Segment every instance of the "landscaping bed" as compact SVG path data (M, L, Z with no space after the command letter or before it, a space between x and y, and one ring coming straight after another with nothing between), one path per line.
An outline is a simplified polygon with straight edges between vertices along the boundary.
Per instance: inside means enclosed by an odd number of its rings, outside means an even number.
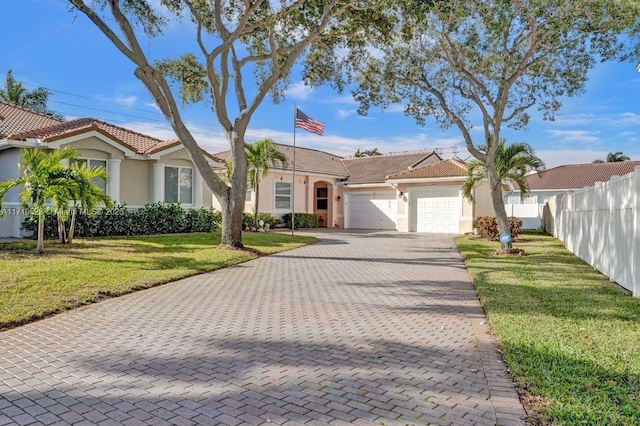
M315 237L278 234L243 234L243 242L250 251L230 250L219 249L220 232L150 236L80 239L65 245L47 241L44 255L34 255L35 241L25 241L0 243L0 330L45 317L52 314L106 298L120 295L243 262L256 257L255 253L270 254L292 249L316 242Z
M628 293L563 248L558 240L540 233L526 232L521 241L514 241L514 246L526 250L523 257L495 256L494 251L500 243L483 241L473 236L460 236L456 240L484 308L500 343L504 356L527 410L531 415L530 421L535 424L627 425L640 423L640 299L631 297Z

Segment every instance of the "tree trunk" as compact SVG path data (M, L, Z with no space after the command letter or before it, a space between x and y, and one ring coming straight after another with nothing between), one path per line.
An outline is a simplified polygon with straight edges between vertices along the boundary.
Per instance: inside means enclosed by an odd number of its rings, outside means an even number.
M38 230L37 239L36 254L40 254L44 252L44 234L45 216L43 212L40 212L38 216Z
M254 215L254 222L255 222L254 226L258 227L259 225L258 213L259 213L258 207L259 197L259 184L256 183L255 190L255 196Z
M64 226L60 213L58 213L57 216L57 220L59 239L59 243L64 244L65 243Z
M499 234L505 233L510 234L510 228L504 204L501 179L499 177L495 165L493 161L488 161L486 165L492 200L498 226ZM512 242L505 244L501 242L501 249L512 249Z
M75 227L76 218L77 210L75 205L73 208L69 231L67 242L70 244L72 243L74 237Z
M232 192L230 187L227 192L227 196L221 204L222 220L222 225L221 246L229 247L239 249L244 248L242 241L242 217L244 209L244 195L242 198L242 203L235 202L231 197Z

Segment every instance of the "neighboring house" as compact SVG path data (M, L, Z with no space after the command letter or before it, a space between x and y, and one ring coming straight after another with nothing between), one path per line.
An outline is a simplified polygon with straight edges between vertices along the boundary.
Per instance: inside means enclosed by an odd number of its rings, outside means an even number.
M322 151L296 147L295 195L293 188L293 146L277 144L278 149L287 157L289 164L284 168L272 168L267 176L260 181L260 194L259 207L261 212L267 212L279 217L291 211L291 206L295 201L295 211L313 214L319 217L321 226L354 229L385 229L407 232L461 233L471 231L473 218L486 212L491 204L487 185L476 189L475 204L462 198L461 187L466 177L466 164L457 160L443 160L433 151L427 151L354 158L344 158ZM245 211L253 211L255 194L247 190ZM214 155L222 159L228 158L229 150ZM219 203L214 199L214 207L219 208Z
M103 167L107 170L108 182L102 189L118 203L126 204L129 208L138 208L148 203L164 201L169 202L180 202L184 207L211 207L212 194L197 171L184 148L177 139L164 141L92 118L83 118L67 121L63 121L16 106L0 102L0 182L18 176L22 150L28 148L54 149L69 146L74 147L91 166ZM5 217L0 220L0 237L21 236L20 224L25 214L15 214L20 208L18 197L20 190L16 188L8 193L4 200ZM205 153L212 167L222 167L220 161L210 154Z
M514 190L505 195L505 204L545 204L548 199L556 195L594 185L597 182L606 182L613 176L621 176L633 172L636 166L640 165L640 161L625 161L624 162L573 164L560 166L547 170L540 174L534 172L526 177L530 191L529 195L522 201L519 188L515 186Z

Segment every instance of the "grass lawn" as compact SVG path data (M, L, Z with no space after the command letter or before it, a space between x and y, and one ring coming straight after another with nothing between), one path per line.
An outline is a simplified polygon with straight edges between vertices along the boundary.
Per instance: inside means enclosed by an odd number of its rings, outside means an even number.
M220 242L220 233L205 233L90 239L76 239L72 245L63 245L50 241L45 241L45 254L41 256L34 255L35 241L0 243L0 330L108 297L120 295L197 274L236 264L252 259L256 256L246 251L222 250L216 247ZM247 233L242 236L245 246L266 254L270 254L303 246L318 241L314 237L298 236L276 233Z
M564 249L558 240L540 233L527 233L513 247L526 249L525 257L496 256L491 253L499 244L481 241L472 236L462 236L456 240L490 321L501 343L503 353L525 403L534 409L534 422L538 424L625 425L640 424L640 299L633 298L602 275Z

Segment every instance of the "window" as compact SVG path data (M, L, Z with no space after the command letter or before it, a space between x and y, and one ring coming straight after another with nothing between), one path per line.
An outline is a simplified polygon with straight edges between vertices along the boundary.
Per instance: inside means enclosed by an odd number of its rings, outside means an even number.
M181 167L171 167L165 166L165 202L175 202L187 204L192 204L193 196L193 171L191 168Z
M86 158L82 158L70 161L72 165L73 163L80 164L85 164L89 167L93 168L97 167L102 169L107 170L107 160L103 160ZM93 184L94 182L105 194L107 190L107 185L104 179L99 178L92 179Z
M245 202L251 202L251 189L247 189L246 191L245 198Z
M292 184L289 182L276 182L275 187L275 208L278 210L291 210L291 188Z
M327 210L328 206L328 189L326 188L316 188L316 210Z

